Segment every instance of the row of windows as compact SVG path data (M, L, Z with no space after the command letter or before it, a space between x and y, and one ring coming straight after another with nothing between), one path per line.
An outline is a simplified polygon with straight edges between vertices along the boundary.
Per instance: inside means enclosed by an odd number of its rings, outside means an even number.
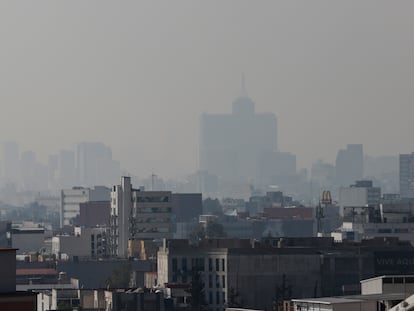
M150 203L164 203L169 202L169 196L137 196L139 197L134 197L132 198L132 202L139 202L143 203L147 202Z
M166 203L170 202L170 200L169 196L140 196L138 197L132 197L131 200L132 203L137 203L135 202L142 203ZM116 198L112 198L112 202L115 206L116 202Z
M134 221L136 223L167 223L171 222L171 218L169 217L148 217L144 218L135 218Z
M209 293L209 304L212 305L215 303L217 305L224 304L225 304L225 292L223 292L217 291L215 295L215 302L213 300L213 293L211 290Z
M213 271L213 264L214 262L214 270L218 272L219 271L226 271L225 264L225 260L223 257L221 260L217 258L213 261L213 258L208 258L208 271ZM191 264L192 270L203 271L205 271L205 266L204 268L205 263L204 258L192 258L191 260ZM173 272L177 271L178 267L178 259L176 258L172 258L172 270ZM187 258L182 258L181 261L181 270L186 271L187 271Z
M225 275L222 275L221 278L221 285L220 282L220 276L218 275L215 276L215 284L213 284L213 277L214 276L210 275L208 277L208 288L215 288L213 287L220 288L226 288L226 279ZM214 285L216 286L213 286Z
M135 214L144 213L171 213L172 210L171 207L145 207L143 208L135 208L133 212L131 209L131 213L134 212Z
M215 271L220 271L220 259L218 258L216 258L215 261ZM213 259L211 258L209 258L208 263L208 269L209 271L213 271ZM221 267L221 271L225 271L225 259L221 259Z

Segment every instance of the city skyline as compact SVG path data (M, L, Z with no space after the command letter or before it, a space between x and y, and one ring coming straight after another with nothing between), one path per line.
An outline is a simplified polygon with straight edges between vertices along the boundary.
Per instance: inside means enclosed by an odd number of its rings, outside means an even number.
M133 173L142 172L147 175L154 171L163 176L176 176L193 171L198 167L198 118L203 113L225 113L231 111L231 102L239 95L239 81L242 71L246 76L248 94L256 104L256 111L274 113L278 120L279 148L297 154L298 167L309 167L319 157L333 164L338 149L347 144L361 143L369 155L394 155L411 152L414 148L410 141L413 92L410 84L414 71L411 59L414 44L410 39L413 21L410 15L414 4L406 3L396 6L391 3L377 1L336 3L317 1L310 3L263 3L257 6L247 1L212 2L201 4L185 1L170 3L155 3L148 1L120 5L105 1L82 3L58 3L46 1L38 3L4 3L0 5L0 16L4 48L0 53L0 63L2 67L0 100L4 112L0 121L1 141L13 140L19 142L23 150L34 150L44 162L49 154L81 141L100 141L112 147L114 157Z

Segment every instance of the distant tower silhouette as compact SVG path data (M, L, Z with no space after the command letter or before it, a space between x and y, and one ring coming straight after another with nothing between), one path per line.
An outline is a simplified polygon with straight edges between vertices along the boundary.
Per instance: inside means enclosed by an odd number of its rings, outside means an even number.
M210 114L204 113L200 119L200 144L199 148L200 164L200 170L205 171L209 173L228 180L249 180L256 175L259 158L265 151L269 152L273 152L277 151L277 123L276 116L272 113L255 113L255 104L247 93L245 76L242 72L240 83L240 93L236 99L232 102L232 111L228 114Z
M247 89L246 88L245 75L246 74L242 73L241 80L241 97L248 97Z

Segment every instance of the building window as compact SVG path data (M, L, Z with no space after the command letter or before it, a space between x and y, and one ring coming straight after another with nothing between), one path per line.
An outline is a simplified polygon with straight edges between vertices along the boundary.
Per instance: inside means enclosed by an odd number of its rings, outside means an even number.
M182 269L185 273L187 270L187 258L182 258Z
M214 287L212 285L212 275L209 275L208 280L209 278L208 283L209 288L210 288Z
M222 278L222 288L223 288L227 287L225 285L226 282L225 281L225 275L223 275Z
M187 283L187 258L182 258L181 261L181 269L182 275L181 273L182 279L182 283Z
M216 288L220 288L220 280L218 279L220 279L218 274L217 276L216 274Z
M216 304L219 305L220 303L220 293L218 290L216 293Z
M212 271L212 258L210 258L208 259L209 267L209 271Z
M222 292L222 301L224 305L225 303L225 292Z
M222 259L222 271L225 271L225 259Z
M204 264L204 258L193 258L192 261L192 270L195 271L205 271Z
M212 305L213 303L213 294L211 290L209 293L209 304Z
M177 258L172 258L172 271L175 272L177 271Z
M220 259L216 258L215 263L216 267L216 271L219 271L219 260Z

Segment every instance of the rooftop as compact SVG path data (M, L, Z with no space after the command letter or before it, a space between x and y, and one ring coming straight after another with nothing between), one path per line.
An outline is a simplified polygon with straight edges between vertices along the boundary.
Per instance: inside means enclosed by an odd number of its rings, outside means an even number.
M356 299L344 297L320 297L322 298L318 298L298 299L292 299L292 301L297 302L311 303L318 304L323 304L327 305L336 304L341 304L359 302L365 301L362 299Z
M57 271L53 269L47 268L33 268L31 269L16 269L16 275L57 275Z

